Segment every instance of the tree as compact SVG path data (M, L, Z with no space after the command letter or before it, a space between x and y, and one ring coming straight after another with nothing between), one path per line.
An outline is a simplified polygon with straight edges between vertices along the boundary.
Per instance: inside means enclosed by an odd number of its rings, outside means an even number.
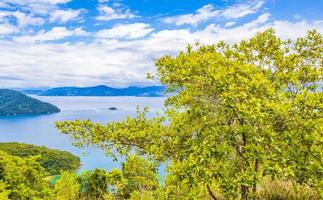
M157 163L148 160L138 155L131 155L122 163L122 167L120 171L120 169L113 169L107 173L108 178L109 182L109 192L115 196L116 198L120 198L125 199L134 198L139 195L145 196L145 198L150 195L160 187L158 177Z
M123 176L126 181L126 184L122 191L123 196L124 198L128 198L130 197L132 193L136 191L139 195L144 193L145 191L153 191L157 189L159 185L158 178L158 173L157 168L158 170L156 163L151 162L137 155L133 155L128 157L124 163L122 163L122 172ZM149 193L145 192L146 196Z
M152 191L133 191L135 192L131 193L131 195L129 199L130 200L156 200Z
M80 185L80 189L81 197L85 199L94 200L103 200L108 193L109 180L106 171L102 169L96 169L93 171L87 171L83 173L78 177L78 181Z
M6 143L0 143L0 150L5 152L8 154L24 158L24 157L39 156L38 161L45 170L51 175L56 175L60 173L60 171L76 171L80 166L80 158L68 152L59 150L52 149L42 146L38 146L30 144L19 143L13 142L8 142Z
M155 191L155 193L158 198L155 198L159 200L172 199L176 200L178 199L182 200L203 199L209 199L207 193L207 191L203 184L197 184L193 186L186 180L182 180L174 174L168 174L166 177L164 184L160 188L159 190Z
M186 51L179 53L176 57L164 56L156 61L157 73L151 78L158 78L167 88L167 92L174 94L165 101L166 108L165 115L147 119L146 110L138 111L138 115L134 118L127 117L124 121L108 123L104 125L94 123L89 120L64 121L56 124L62 133L69 134L74 138L77 146L94 144L106 150L110 155L115 156L115 152L124 155L134 150L163 162L170 161L169 173L186 182L193 188L199 185L204 185L211 199L216 199L221 193L228 199L238 197L242 199L254 198L259 183L264 176L282 179L290 179L319 189L322 184L323 162L322 135L323 131L322 104L323 98L321 86L322 80L322 59L323 43L322 36L315 31L309 31L307 35L294 41L281 39L275 36L274 30L270 29L247 40L231 45L220 42L214 45L188 47Z
M56 182L55 186L56 200L76 200L78 199L79 191L80 187L78 181L77 182L77 177L75 173L66 172L62 172L60 176L60 179Z
M107 173L108 179L109 180L109 184L108 188L109 192L115 195L116 196L124 196L123 191L125 191L125 186L126 188L127 181L124 177L122 171L119 169L113 168L115 169L113 169Z
M0 184L2 192L1 191L0 195L4 196L3 199L7 195L9 199L14 200L22 200L20 199L29 200L41 200L52 199L52 193L49 187L49 184L44 180L46 176L46 172L37 161L38 157L22 158L12 156L0 151Z
M9 196L10 193L11 192L6 189L8 187L2 182L0 182L0 200L9 200L8 196Z

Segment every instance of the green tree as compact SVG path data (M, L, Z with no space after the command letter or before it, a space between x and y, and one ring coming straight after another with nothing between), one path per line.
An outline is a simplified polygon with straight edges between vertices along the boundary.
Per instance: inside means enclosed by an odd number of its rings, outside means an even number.
M96 169L93 171L88 171L84 172L78 177L78 181L80 185L80 188L81 198L88 200L103 200L108 193L109 179L106 171L102 169Z
M60 176L60 179L56 182L55 186L56 200L77 200L78 198L80 187L80 186L77 180L77 175L74 173L66 172L62 172Z
M0 200L9 200L8 195L9 197L10 191L7 190L7 186L2 182L0 182Z
M149 161L137 155L133 155L128 157L124 163L122 163L122 173L125 180L126 178L126 184L122 191L122 193L125 198L129 198L130 197L132 193L136 191L139 195L144 193L144 191L153 191L157 189L159 185L158 178L158 169L156 163L152 162Z
M68 152L59 150L52 149L42 146L38 146L30 144L19 143L13 142L9 142L7 143L0 143L0 150L14 156L22 157L22 158L34 156L40 156L38 160L42 167L44 167L48 173L52 175L56 175L60 173L60 171L76 171L80 166L80 158Z
M131 193L131 195L129 199L132 200L156 200L156 197L155 197L153 192L151 191L133 191L135 192Z
M40 200L51 199L52 193L49 187L49 184L44 180L47 175L45 171L37 161L37 157L32 157L23 159L18 157L12 156L0 151L0 174L1 188L8 195L9 199L14 200Z
M155 194L158 198L158 200L173 199L187 200L198 199L208 199L207 191L203 184L197 184L194 186L191 185L188 180L182 180L178 177L177 176L172 174L168 174L166 177L164 185L159 189L160 190L155 191Z
M111 155L116 156L115 152L122 154L127 154L134 150L160 161L170 161L169 173L175 175L179 181L184 181L192 188L202 184L212 199L217 199L220 193L228 199L238 198L243 199L254 198L259 183L265 175L274 178L295 180L296 182L318 188L322 188L323 158L322 134L323 130L322 106L323 98L321 86L322 80L322 59L323 43L322 36L315 31L309 31L307 35L294 41L281 39L275 36L274 30L270 29L247 40L231 45L220 42L214 45L188 47L186 51L181 52L176 56L164 56L156 61L157 73L151 78L158 78L167 88L167 92L175 94L166 100L166 108L165 115L147 119L145 110L133 118L127 117L124 121L108 123L104 125L93 123L89 120L57 122L57 126L63 133L72 135L77 146L94 144L104 149Z
M107 177L108 175L109 184L108 189L111 194L114 194L114 196L124 196L123 193L123 191L126 191L127 180L125 179L121 170L119 169L115 169L115 168L108 172Z

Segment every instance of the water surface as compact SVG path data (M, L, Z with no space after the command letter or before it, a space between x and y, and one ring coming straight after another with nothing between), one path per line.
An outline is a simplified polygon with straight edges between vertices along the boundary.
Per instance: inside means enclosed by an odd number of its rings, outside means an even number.
M90 119L96 122L104 123L108 121L119 121L123 119L127 116L135 116L137 105L141 107L147 106L150 107L151 116L158 111L162 111L163 105L165 98L159 97L76 97L48 97L32 96L41 100L55 105L61 109L61 112L56 114L28 117L0 117L0 142L20 142L38 145L43 145L50 148L65 150L74 154L80 156L82 164L81 170L90 170L96 168L103 168L109 170L114 167L120 167L120 162L113 162L112 158L107 158L102 150L93 147L93 148L80 149L72 146L68 136L60 134L58 130L54 126L55 121L82 119ZM108 109L111 107L116 107L119 109L114 111Z

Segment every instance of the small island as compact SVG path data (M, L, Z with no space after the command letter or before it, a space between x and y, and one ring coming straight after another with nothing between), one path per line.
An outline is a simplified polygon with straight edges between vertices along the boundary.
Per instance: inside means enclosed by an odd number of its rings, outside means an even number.
M36 115L49 114L56 113L60 112L60 109L53 105L48 103L43 102L39 100L25 95L19 92L13 90L5 89L0 89L0 116L6 116L27 115Z
M117 107L109 107L108 109L112 111L118 110L117 109Z

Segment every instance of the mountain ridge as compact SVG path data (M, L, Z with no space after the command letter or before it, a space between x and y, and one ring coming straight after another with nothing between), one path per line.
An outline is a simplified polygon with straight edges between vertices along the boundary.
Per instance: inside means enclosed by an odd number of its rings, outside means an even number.
M166 88L163 86L152 86L144 87L130 86L126 88L115 88L103 85L97 85L99 86L83 87L74 87L76 86L68 87L59 87L50 89L45 91L38 94L40 96L128 96L149 97L158 97L165 96L164 92Z

